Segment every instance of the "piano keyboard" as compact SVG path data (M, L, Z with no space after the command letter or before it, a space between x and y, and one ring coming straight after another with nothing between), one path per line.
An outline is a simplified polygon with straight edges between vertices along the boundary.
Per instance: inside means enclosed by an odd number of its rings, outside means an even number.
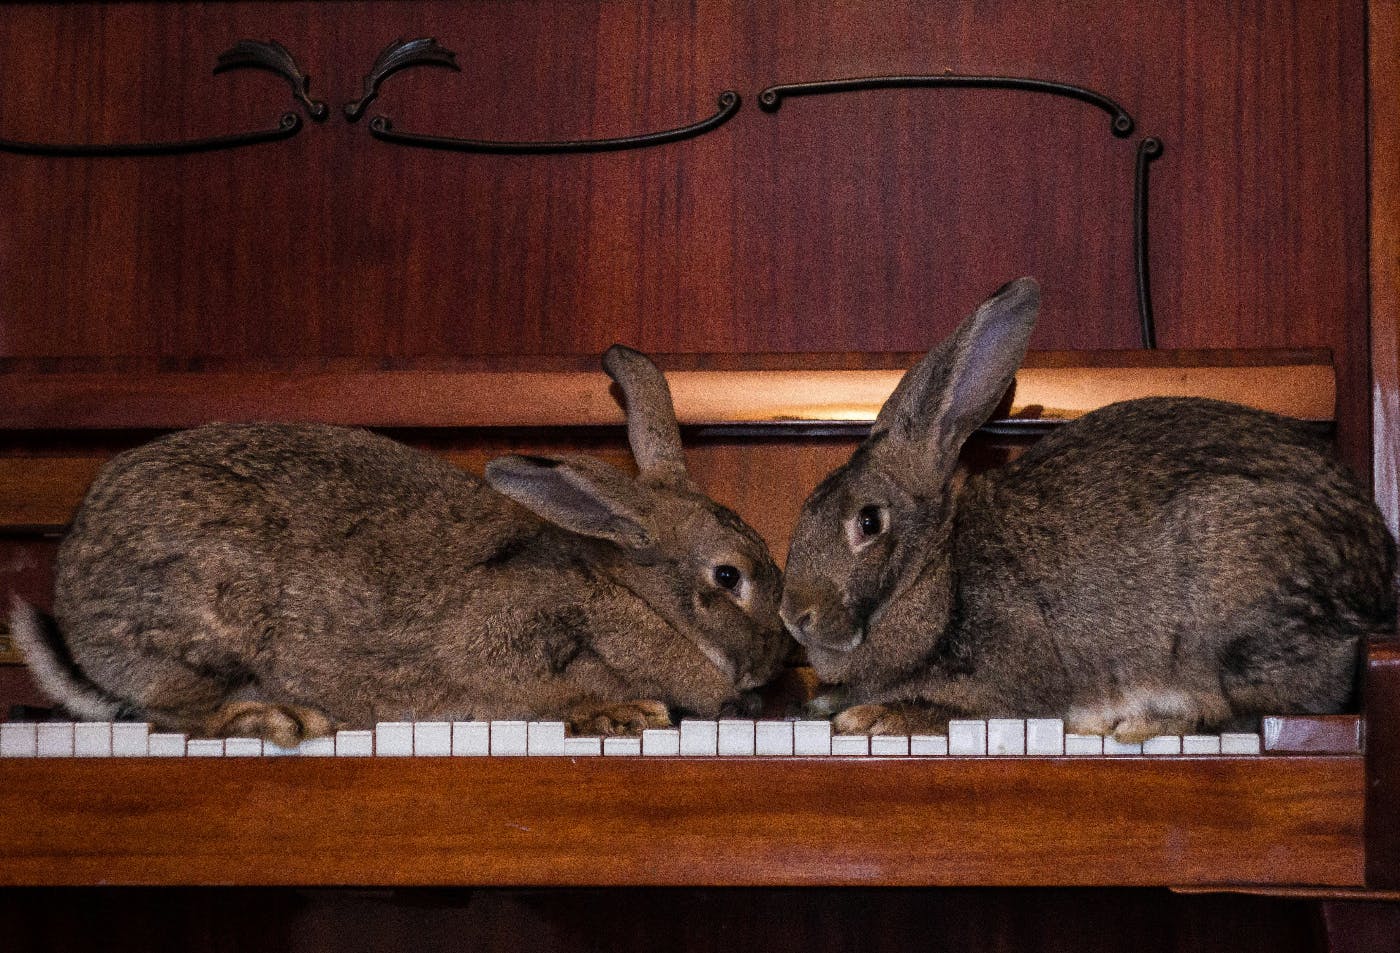
M1067 733L1058 719L993 719L985 721L951 721L947 735L877 736L833 735L828 721L684 720L679 728L647 730L639 737L568 737L563 722L492 721L422 722L382 722L372 730L346 730L287 749L255 738L204 739L151 731L148 724L116 722L9 722L0 724L0 758L145 757L482 757L486 756L619 757L797 757L1142 756L1261 755L1260 734L1232 734L1153 737L1139 744L1125 744L1099 736Z

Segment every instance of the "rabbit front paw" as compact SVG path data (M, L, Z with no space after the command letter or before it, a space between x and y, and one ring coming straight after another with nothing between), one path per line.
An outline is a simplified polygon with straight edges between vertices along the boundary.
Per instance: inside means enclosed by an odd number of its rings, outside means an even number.
M946 733L947 716L936 709L912 704L864 704L851 707L837 714L832 720L833 730L839 734L903 735L919 733Z
M571 733L578 736L640 735L643 729L669 728L672 723L667 706L662 702L651 700L636 700L622 703L586 703L575 707L567 719Z
M1229 703L1219 694L1170 688L1129 688L1109 697L1073 707L1065 716L1066 730L1073 733L1110 736L1122 743L1138 743L1157 735L1189 735L1203 727L1212 730L1229 719L1231 713Z
M305 739L332 734L334 723L323 713L306 707L253 701L241 701L226 704L214 712L205 723L205 733L212 737L248 737L265 739L285 748L293 748Z

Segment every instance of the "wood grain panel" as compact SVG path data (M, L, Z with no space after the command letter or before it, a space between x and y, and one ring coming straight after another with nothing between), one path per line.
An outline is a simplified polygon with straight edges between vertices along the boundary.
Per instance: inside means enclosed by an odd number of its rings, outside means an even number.
M1361 884L1362 765L1359 757L1160 759L667 759L482 759L38 760L0 761L0 884L137 884L854 885Z
M780 563L786 553L790 532L805 497L826 475L846 461L859 441L856 437L834 436L796 440L777 437L691 440L687 452L688 470L699 485L713 498L739 513L766 541ZM22 537L40 533L62 533L100 467L110 456L110 452L99 455L44 457L0 457L0 535ZM623 436L616 431L582 436L576 431L567 434L546 432L458 433L449 438L430 439L414 434L395 434L409 442L442 456L478 475L488 460L509 452L545 455L590 454L632 473L636 470ZM977 448L977 465L1005 461L1007 452L995 444ZM47 573L48 559L41 563Z
M1391 638L1372 643L1368 654L1364 685L1364 701L1366 708L1366 885L1382 889L1400 889L1400 640Z
M583 371L205 371L194 373L0 373L0 429L163 429L194 426L211 421L292 420L398 428L616 426L626 421L617 390L603 373ZM1011 400L994 421L1070 420L1117 401L1147 396L1195 396L1227 400L1306 420L1331 422L1337 397L1333 369L1323 364L1193 367L1178 363L1167 366L1025 367L1017 375ZM667 374L678 420L683 425L826 423L871 423L906 370L826 370L814 354L805 370L676 370Z
M429 3L25 4L7 6L0 32L0 114L4 134L45 139L188 135L259 124L287 106L286 84L261 74L208 75L216 53L241 36L276 37L294 51L332 104L350 99L380 48L395 36L432 35L461 54L462 73L426 68L392 77L374 109L416 129L508 138L598 136L674 126L710 112L719 89L735 88L751 102L715 134L642 152L532 158L458 155L385 146L337 116L281 144L227 153L131 161L0 157L0 189L27 197L0 219L0 355L37 356L591 354L617 339L653 351L922 350L1008 276L1036 273L1047 292L1036 348L1132 347L1136 340L1130 246L1132 142L1113 139L1096 109L1022 92L908 90L811 99L765 115L751 101L768 84L882 73L998 73L1074 81L1115 95L1167 149L1153 169L1152 246L1160 341L1167 347L1328 347L1338 355L1341 451L1355 466L1369 461L1365 327L1364 0L1327 4L1091 4L1051 13L1030 0L929 6L909 0L861 0L813 17L800 3L541 4L521 1L472 6Z
M1393 535L1400 534L1400 52L1400 5L1390 0L1370 0L1369 5L1369 58L1370 290L1372 401L1374 440L1374 473L1376 497Z

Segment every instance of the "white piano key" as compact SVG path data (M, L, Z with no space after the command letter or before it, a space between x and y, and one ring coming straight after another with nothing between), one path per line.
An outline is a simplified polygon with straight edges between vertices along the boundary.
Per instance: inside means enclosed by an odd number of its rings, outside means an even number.
M413 722L378 722L374 729L374 754L381 757L388 756L406 757L413 755Z
M1261 746L1260 735L1253 733L1222 733L1220 737L1221 755L1257 755L1261 753Z
M1103 739L1100 735L1066 733L1064 737L1064 754L1069 755L1103 755Z
M186 757L222 757L224 753L224 739L189 739L186 744Z
M1142 744L1142 753L1146 755L1176 755L1182 753L1182 740L1180 736L1168 736L1164 735L1147 738Z
M644 729L642 737L642 752L644 756L678 756L680 752L680 729Z
M642 743L640 738L632 737L608 737L603 739L603 756L642 756Z
M452 723L452 745L451 752L453 756L486 756L490 754L490 723L483 721L457 721Z
M715 721L691 719L686 719L681 721L680 732L680 753L684 756L716 756L718 752L719 723Z
M1064 725L1061 719L1026 719L1026 754L1037 756L1057 756L1065 753L1065 738Z
M151 726L146 723L117 722L112 724L112 756L117 757L144 757L148 755L148 740Z
M297 756L308 757L330 757L335 755L335 737L330 735L305 739L293 750Z
M1217 755L1221 753L1221 741L1219 736L1201 735L1190 735L1182 737L1182 753L1188 755Z
M224 754L228 757L260 757L263 753L263 740L258 738L235 737L224 739Z
M271 741L262 741L262 755L268 757L292 757L301 755L300 745L289 748L281 746Z
M910 754L917 756L943 756L949 754L949 741L947 736L937 735L912 735L910 739Z
M452 726L450 722L415 722L413 728L413 752L415 756L443 757L451 755Z
M530 722L527 726L527 752L529 756L560 756L564 755L565 727L564 722Z
M148 736L148 755L154 757L185 757L187 740L185 734L175 733L153 733Z
M907 756L910 752L910 740L908 736L892 735L875 735L870 737L870 756Z
M759 756L791 756L793 752L793 727L791 722L781 721L757 721L755 725L755 754Z
M335 753L337 757L372 757L374 753L374 732L369 730L341 730L336 733L335 742Z
M989 719L987 723L987 750L989 755L1006 755L1017 756L1026 754L1026 721L1018 719Z
M602 755L602 739L597 737L566 737L564 741L564 755L572 757L596 757Z
M949 725L949 754L954 756L987 755L987 722L979 720L950 720Z
M70 722L45 722L37 725L36 752L39 757L73 757L74 749L74 725Z
M78 722L74 728L74 757L110 757L112 752L111 744L112 738L112 722Z
M793 723L793 754L799 756L829 756L832 752L832 739L831 722L823 720L800 720Z
M1103 741L1103 754L1107 756L1114 756L1137 755L1142 753L1142 743L1127 743L1119 742L1111 736L1104 736Z
M528 754L528 744L527 723L523 721L491 721L490 755L495 756L523 756Z
M21 757L34 758L37 754L37 727L35 723L25 722L7 722L0 725L0 757L10 758Z
M831 756L869 756L869 735L849 735L840 734L831 736Z
M717 747L719 756L739 756L755 754L756 724L753 720L722 719L718 723Z

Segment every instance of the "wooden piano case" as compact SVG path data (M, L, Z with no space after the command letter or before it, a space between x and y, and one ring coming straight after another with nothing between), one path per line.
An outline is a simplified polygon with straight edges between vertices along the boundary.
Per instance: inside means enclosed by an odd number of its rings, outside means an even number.
M674 379L693 471L706 489L747 516L780 554L804 493L845 457L900 370L990 289L1021 272L1041 278L1048 303L1013 400L969 451L973 466L993 465L1060 418L1134 392L1209 393L1316 420L1359 471L1396 525L1397 316L1394 61L1372 54L1400 29L1391 3L1244 7L1228 24L1181 7L1102 2L1047 18L1038 4L859 2L814 15L802 5L441 3L286 3L17 3L0 13L0 190L0 358L0 569L11 592L45 605L55 541L91 476L109 455L157 433L214 419L303 418L373 426L473 467L506 450L589 452L630 466L597 353L617 339L657 354ZM955 920L976 909L986 923L936 934L990 945L1025 910L1060 920L1103 901L1232 925L1252 936L1158 935L1105 912L1104 949L1371 948L1394 921L1400 874L1400 647L1369 645L1358 713L1284 725L1284 742L1256 758L640 759L0 760L0 885L689 887L691 893L641 893L688 923L730 914L774 917L805 950L858 942L817 908L857 921L881 911L865 940L914 943L924 916ZM1290 901L1017 889L1029 887L1254 891L1323 900L1319 918ZM7 890L0 913L34 929L53 894ZM614 893L560 899L609 912L558 916L647 919ZM0 702L41 704L19 666L0 666ZM1017 932L1027 948L1090 949L1087 935L1068 927L1058 939ZM1106 96L1130 122L1090 97L991 80L1012 76ZM322 914L370 934L362 916L319 894ZM706 893L707 888L847 887L839 892ZM174 892L183 910L212 910L208 895ZM1292 927L1261 927L1266 902ZM1298 940L1299 915L1322 934ZM851 892L873 886L948 890ZM857 75L885 83L830 85Z

